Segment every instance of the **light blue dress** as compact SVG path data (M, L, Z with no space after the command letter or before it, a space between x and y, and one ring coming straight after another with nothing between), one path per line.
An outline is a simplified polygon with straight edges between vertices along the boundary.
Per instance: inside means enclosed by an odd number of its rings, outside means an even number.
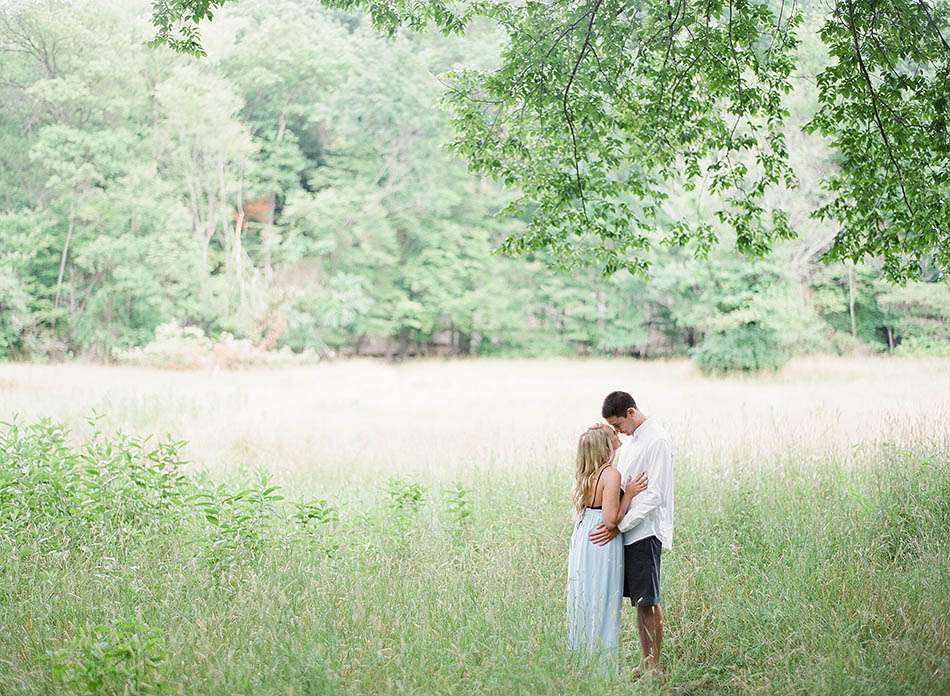
M603 519L602 509L585 508L576 516L571 542L568 564L567 609L568 643L570 650L585 658L594 660L601 672L608 674L619 670L619 634L622 606L624 556L622 535L617 535L605 545L599 546L591 542L588 535Z

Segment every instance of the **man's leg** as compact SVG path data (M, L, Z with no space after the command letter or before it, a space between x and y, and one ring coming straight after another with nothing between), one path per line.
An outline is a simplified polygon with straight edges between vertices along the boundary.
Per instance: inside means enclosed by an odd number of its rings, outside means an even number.
M637 620L642 656L639 671L651 672L658 668L663 629L663 614L659 604L660 595L659 576L661 553L661 542L654 536L625 545L625 584L624 593L637 608Z
M655 670L659 663L663 632L663 614L660 605L637 607L638 626L644 669L650 671Z

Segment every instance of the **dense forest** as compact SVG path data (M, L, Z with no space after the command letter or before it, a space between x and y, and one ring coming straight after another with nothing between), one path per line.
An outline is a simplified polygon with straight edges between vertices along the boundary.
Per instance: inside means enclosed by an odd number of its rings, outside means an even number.
M327 355L540 354L692 355L707 369L779 367L793 353L872 351L950 353L950 288L942 278L895 287L883 280L880 264L821 263L836 229L809 216L824 195L817 180L836 165L820 137L790 129L787 138L800 187L779 194L798 239L782 243L765 259L739 254L728 240L703 260L678 247L652 250L648 277L619 272L607 277L594 267L564 267L538 251L513 258L495 252L527 220L500 214L512 194L469 172L444 146L451 137L440 76L459 67L491 65L499 59L499 29L485 22L449 39L436 33L378 35L361 14L325 10L306 0L244 1L227 6L203 34L208 57L196 58L145 45L151 34L148 3L123 0L15 0L0 7L0 359L118 358L161 337L243 341L257 350ZM793 121L804 122L816 109L815 74L825 60L806 11L795 90L786 99ZM667 206L690 206L701 215L710 202L699 192L671 190Z

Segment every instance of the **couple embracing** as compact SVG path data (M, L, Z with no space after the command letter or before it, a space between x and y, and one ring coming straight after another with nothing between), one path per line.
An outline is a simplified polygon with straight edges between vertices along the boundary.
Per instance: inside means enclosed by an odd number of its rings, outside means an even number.
M642 413L629 393L616 391L606 395L601 412L606 423L594 425L583 434L578 442L575 480L572 497L576 514L568 563L567 616L569 649L596 659L602 672L615 671L619 666L619 636L623 597L628 597L636 611L642 658L638 672L655 670L658 665L663 632L663 616L660 604L660 552L672 546L673 497L672 450L669 435L655 419Z

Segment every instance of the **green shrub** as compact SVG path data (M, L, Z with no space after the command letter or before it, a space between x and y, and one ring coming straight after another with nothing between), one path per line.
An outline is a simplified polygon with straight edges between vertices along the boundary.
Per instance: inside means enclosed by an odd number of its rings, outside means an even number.
M183 473L182 441L152 442L150 438L133 438L121 434L106 438L98 434L75 450L68 443L69 431L47 419L24 426L12 422L0 431L0 534L10 538L41 539L52 547L62 544L63 538L84 542L93 530L110 544L147 530L167 538L179 537L190 544L216 581L220 580L234 567L258 558L269 542L280 536L276 530L285 528L277 503L283 499L277 486L270 483L264 470L259 471L256 481L239 485L211 481L204 477Z
M387 481L387 501L388 513L384 527L394 544L394 548L400 548L407 540L409 533L426 498L426 488L420 483L396 478L392 478Z
M324 499L320 499L315 501L297 503L295 517L300 525L311 530L314 526L325 525L337 521L339 518L338 510Z
M332 527L339 519L339 513L337 508L324 499L301 502L296 503L294 517L304 538L314 550L328 558L336 557L340 546L334 537Z
M462 532L467 529L470 523L471 513L471 507L468 498L468 492L461 483L456 483L447 491L445 496L446 508L452 524L453 531L457 534Z
M49 661L54 681L68 693L78 696L153 695L168 693L161 679L160 669L167 655L167 650L161 631L138 619L119 620L115 625L98 625L82 630L66 647L50 654Z
M177 524L190 496L195 492L195 484L182 473L181 442L171 440L152 442L150 438L135 438L119 435L111 439L96 436L76 451L67 444L68 430L46 419L24 426L11 422L0 434L0 529L13 533L26 528L60 528L81 534L91 526L138 529L154 524Z
M185 370L207 368L217 368L234 369L259 366L275 366L319 363L319 355L312 350L294 354L287 348L277 351L265 350L247 339L236 338L227 332L223 333L215 340L207 337L199 327L179 325L172 322L156 327L154 340L143 346L112 350L113 359L122 364L167 369Z
M882 350L880 344L869 345L859 338L855 338L849 333L835 331L830 337L828 346L833 354L840 356L849 356L857 354L867 353L876 350Z
M217 582L233 567L245 561L250 562L260 557L269 540L274 538L275 531L276 503L284 498L278 492L279 486L270 484L266 470L260 469L256 484L235 490L223 483L215 484L196 494L194 500L208 524L205 531L203 550L212 576Z
M26 527L43 528L58 520L66 520L80 510L82 474L78 457L66 444L67 429L48 420L42 420L24 427L17 422L9 423L0 434L0 530L11 534Z
M0 268L0 359L5 359L17 353L24 331L31 325L33 320L29 308L29 295L18 277L11 271Z
M206 336L201 328L193 326L181 326L174 321L157 327L153 341L142 347L131 347L125 350L117 349L113 351L113 357L120 363L141 366L176 369L191 369L211 366L213 362L212 354L213 342Z
M756 323L748 323L708 336L693 352L693 358L704 373L711 374L722 374L732 372L752 372L764 370L778 370L786 364L790 357L782 346L776 333L771 329Z
M413 513L420 508L426 497L426 491L424 486L418 482L408 481L396 478L392 478L387 481L387 490L389 498L389 504L393 511L400 512Z
M950 341L929 336L911 336L902 340L895 350L896 354L908 356L923 356L950 357Z

